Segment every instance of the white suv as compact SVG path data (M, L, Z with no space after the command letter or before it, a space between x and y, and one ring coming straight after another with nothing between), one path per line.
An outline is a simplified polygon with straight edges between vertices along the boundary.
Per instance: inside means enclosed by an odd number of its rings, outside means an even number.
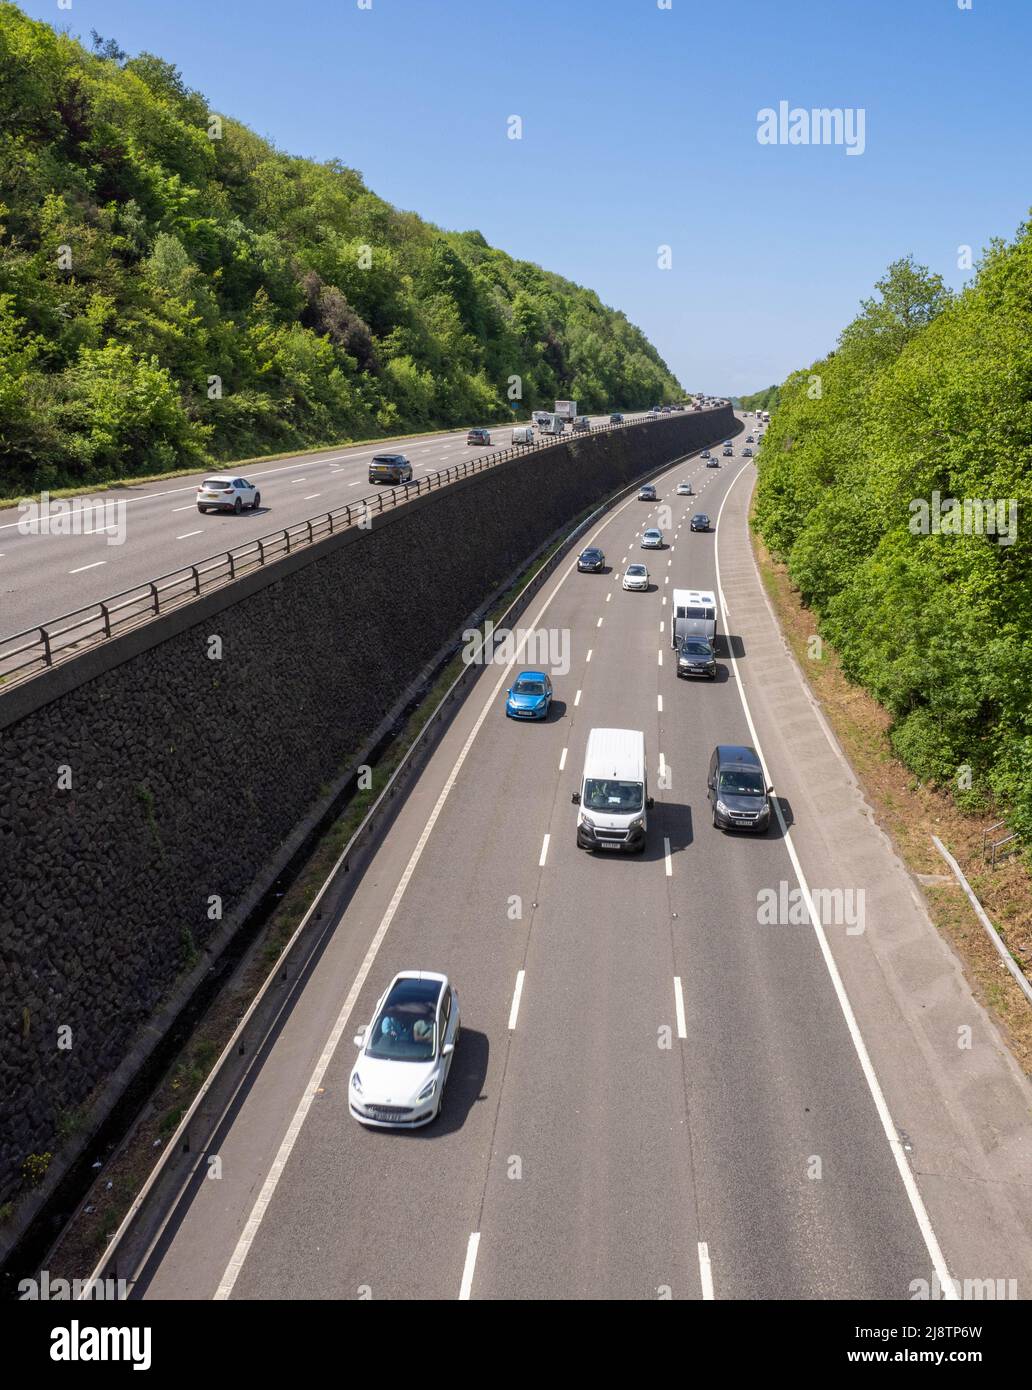
M199 512L206 513L210 510L228 510L239 514L246 507L254 511L260 504L260 493L254 484L233 473L225 473L207 477L197 489L197 506Z

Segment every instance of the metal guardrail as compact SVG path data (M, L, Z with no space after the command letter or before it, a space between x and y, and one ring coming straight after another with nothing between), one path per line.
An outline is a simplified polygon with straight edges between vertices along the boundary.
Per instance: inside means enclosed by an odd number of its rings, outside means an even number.
M653 423L680 418L680 412L669 416L640 415L616 424L606 423L561 436L537 436L530 445L513 445L476 459L468 459L407 484L394 486L204 559L0 640L0 690L32 677L94 646L197 598L279 558L400 505L411 499L516 458L557 446L588 435L609 432L645 422Z
M1006 834L1001 838L990 841L990 837L994 832L1007 827L1007 821L1000 821L983 830L982 837L982 856L983 862L989 861L991 867L995 868L1002 849L1004 854L1009 854L1018 848L1017 842L1020 838L1016 832ZM1006 845L1011 845L1011 849L1004 849Z

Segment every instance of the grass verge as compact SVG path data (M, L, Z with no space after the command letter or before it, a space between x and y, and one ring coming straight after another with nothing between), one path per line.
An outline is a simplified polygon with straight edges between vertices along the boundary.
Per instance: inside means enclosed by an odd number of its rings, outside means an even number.
M1012 855L992 869L982 861L982 831L1001 816L960 811L947 793L921 783L894 754L889 741L890 715L875 699L845 677L836 654L824 640L820 659L809 656L808 643L818 629L816 616L804 605L783 564L771 556L760 537L753 531L753 546L762 581L785 637L813 693L851 765L875 817L922 888L931 919L959 956L974 994L992 1014L1021 1066L1032 1078L1032 1007L1005 967L951 871L931 842L934 833L958 861L974 892L1024 974L1032 980L1032 872L1019 854Z

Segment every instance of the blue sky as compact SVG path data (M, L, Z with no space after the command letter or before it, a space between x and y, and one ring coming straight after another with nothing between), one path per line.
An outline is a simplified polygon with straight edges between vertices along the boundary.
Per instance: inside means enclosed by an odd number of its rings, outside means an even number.
M478 228L491 243L590 286L643 328L687 388L736 393L766 386L825 352L890 261L911 252L958 287L970 274L957 268L958 247L1012 237L1032 201L1030 196L1032 1L902 0L675 0L662 10L656 0L373 0L367 10L353 0L75 0L21 0L24 11L86 39L93 28L132 53L147 49L178 65L189 85L290 153L344 160L382 197L449 229ZM835 146L758 144L757 112L782 100L799 107L864 108L867 146L859 158ZM510 115L523 119L523 139L506 138ZM659 246L671 247L672 269L657 268Z

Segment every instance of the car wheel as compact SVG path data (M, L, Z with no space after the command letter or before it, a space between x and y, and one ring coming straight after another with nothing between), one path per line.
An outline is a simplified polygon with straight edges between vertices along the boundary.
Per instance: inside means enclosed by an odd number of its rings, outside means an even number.
M198 505L198 509L199 513L204 514L208 514L208 508L203 506Z
M235 514L239 516L243 510L241 498L238 496L235 500L233 509Z
M257 510L260 506L261 497L260 492L256 492L252 504L252 510Z
M719 825L716 811L713 808L712 813L712 824L714 828L720 828Z

